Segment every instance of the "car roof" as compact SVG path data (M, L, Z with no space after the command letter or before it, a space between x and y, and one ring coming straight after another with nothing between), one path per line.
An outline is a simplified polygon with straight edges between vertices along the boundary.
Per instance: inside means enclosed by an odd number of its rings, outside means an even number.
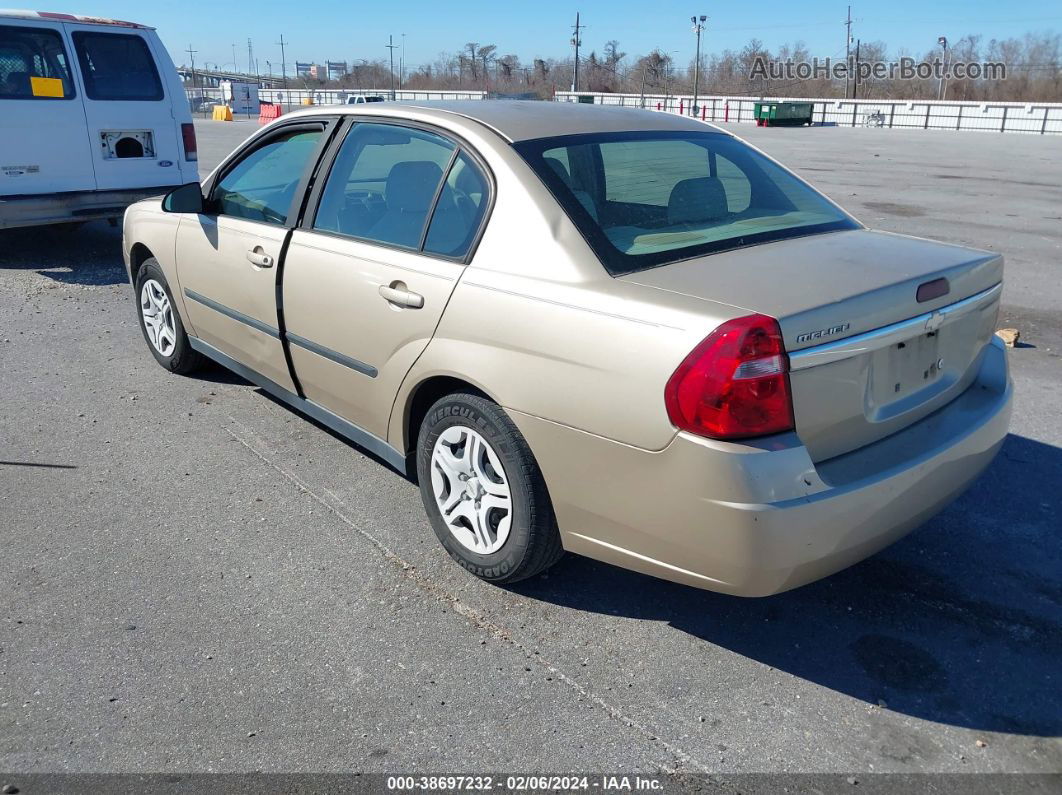
M91 17L58 12L50 12L0 8L0 18L11 18L33 20L41 20L53 22L75 22L81 24L91 24L153 30L151 26L125 21L99 17Z
M618 106L523 100L447 100L438 101L382 103L373 108L346 109L340 112L389 116L400 116L403 108L416 109L420 114L437 115L442 122L447 116L456 115L476 121L490 128L509 141L514 142L539 138L586 133L636 131L673 130L722 132L718 127L678 115ZM336 107L321 106L314 111L322 113L335 113Z

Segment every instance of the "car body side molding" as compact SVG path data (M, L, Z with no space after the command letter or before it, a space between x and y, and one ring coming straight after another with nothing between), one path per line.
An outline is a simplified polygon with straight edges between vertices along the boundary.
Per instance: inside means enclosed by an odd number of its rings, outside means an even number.
M310 351L334 362L354 370L374 379L378 374L377 368L331 349L291 332L285 332L285 336L288 341L306 350Z
M234 359L203 340L189 335L188 338L192 348L250 381L273 396L305 414L381 459L401 474L408 475L406 456L385 441L308 399L302 398Z
M254 328L276 339L281 339L278 329L250 316L226 306L186 287L184 291L185 296L224 315Z

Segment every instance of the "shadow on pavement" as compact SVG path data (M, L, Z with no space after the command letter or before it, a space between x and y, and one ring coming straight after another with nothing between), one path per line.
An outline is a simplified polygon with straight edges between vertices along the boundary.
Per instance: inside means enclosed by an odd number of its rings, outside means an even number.
M668 623L683 632L817 684L913 717L974 729L1053 737L1062 733L1062 537L1059 516L1062 511L1062 449L1011 434L993 465L969 492L942 513L893 547L826 580L765 599L742 599L679 586L571 555L558 565L554 575L517 584L512 590L525 596L586 611Z
M127 283L121 250L121 228L110 226L105 220L83 223L0 230L0 269L37 271L41 276L63 283L101 286Z

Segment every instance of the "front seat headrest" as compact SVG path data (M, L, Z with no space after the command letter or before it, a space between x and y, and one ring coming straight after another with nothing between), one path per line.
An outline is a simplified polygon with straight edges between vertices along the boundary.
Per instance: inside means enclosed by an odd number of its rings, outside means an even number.
M667 214L669 224L687 224L717 221L728 214L728 207L725 189L718 178L710 177L684 179L675 185L670 195Z

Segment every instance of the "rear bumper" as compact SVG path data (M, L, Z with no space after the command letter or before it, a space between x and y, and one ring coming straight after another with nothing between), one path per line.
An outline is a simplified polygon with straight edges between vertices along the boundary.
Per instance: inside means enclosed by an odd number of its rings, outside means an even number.
M107 218L120 218L129 205L146 198L163 195L178 186L162 186L149 188L105 191L92 191L20 196L0 196L0 229L50 224L78 222Z
M1004 348L996 339L987 347L975 383L951 403L899 433L848 454L815 464L795 434L785 434L748 444L716 442L681 433L661 452L646 452L518 413L513 415L542 466L555 505L565 549L673 581L741 596L763 596L781 592L828 575L867 557L918 527L962 493L993 459L1008 432L1012 395Z

